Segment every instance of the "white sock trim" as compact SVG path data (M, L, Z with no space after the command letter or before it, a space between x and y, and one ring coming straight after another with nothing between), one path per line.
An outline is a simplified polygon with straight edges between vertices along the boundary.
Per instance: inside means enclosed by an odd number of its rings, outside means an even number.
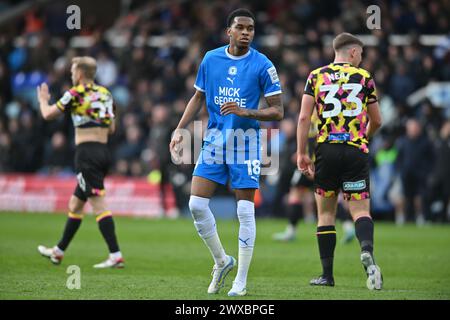
M210 200L209 198L199 197L200 196L191 195L190 198L190 200L194 200L196 202L200 203L204 205L208 205Z
M63 249L62 251L57 245L56 247L55 245L54 250L57 254L63 255L64 253Z
M117 259L122 258L122 256L121 251L116 251L118 252L110 253L109 257L110 255L110 258Z
M246 209L250 210L254 212L254 202L246 200L238 200L237 203L238 207L241 207L242 209Z

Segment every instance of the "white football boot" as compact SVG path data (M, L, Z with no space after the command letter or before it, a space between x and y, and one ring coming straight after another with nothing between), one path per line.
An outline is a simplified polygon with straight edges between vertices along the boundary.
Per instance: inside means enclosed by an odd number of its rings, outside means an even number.
M381 273L381 269L375 264L372 255L368 252L362 252L361 255L361 261L365 269L367 276L367 288L370 290L381 290L382 288L383 278Z
M242 284L236 281L234 281L231 289L228 293L228 296L245 296L247 293L245 285Z
M235 258L231 256L227 256L227 258L225 264L221 267L214 265L213 268L211 275L213 276L213 278L208 288L208 293L211 294L217 294L224 285L226 276L227 276L232 269L236 266L236 260Z
M296 239L296 232L295 228L290 225L288 225L285 231L277 233L275 233L272 237L272 239L276 241L287 242L292 241Z
M110 255L107 260L98 264L95 264L93 267L97 269L112 268L124 268L124 260L122 257L116 258Z
M39 253L43 256L49 258L52 263L56 265L59 265L63 259L64 253L59 249L56 246L52 248L49 248L39 244L38 249Z

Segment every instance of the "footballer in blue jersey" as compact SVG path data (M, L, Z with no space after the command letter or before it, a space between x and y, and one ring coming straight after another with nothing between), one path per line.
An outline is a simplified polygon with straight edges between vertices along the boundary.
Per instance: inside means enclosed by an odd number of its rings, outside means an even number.
M234 113L223 114L220 107L227 103L233 103L243 109L250 110L257 110L261 95L268 97L281 94L281 87L275 68L272 63L266 56L251 48L242 56L234 56L229 53L229 45L207 52L200 66L194 87L205 95L206 105L209 115L207 130L203 141L203 147L193 174L224 185L230 179L232 189L259 188L260 160L260 147L259 121L255 118L250 118L238 115Z
M215 295L223 286L226 275L238 264L237 274L228 296L246 296L247 276L252 256L256 233L254 201L255 192L259 187L259 177L261 168L260 155L261 150L259 121L280 121L284 114L281 95L282 90L275 66L265 55L250 47L255 31L255 16L247 9L237 9L227 17L227 33L229 44L207 52L199 68L195 84L196 92L190 100L173 136L170 145L171 153L177 154L177 145L183 140L180 131L191 122L205 101L209 117L208 125L203 141L203 145L193 175L189 205L198 234L202 238L212 254L215 263L213 267L213 278L207 292ZM237 214L240 224L238 241L239 245L239 261L225 253L217 233L215 219L209 207L209 200L213 195L218 184L225 184L229 181L235 191L237 202ZM259 100L264 96L268 106L259 106Z

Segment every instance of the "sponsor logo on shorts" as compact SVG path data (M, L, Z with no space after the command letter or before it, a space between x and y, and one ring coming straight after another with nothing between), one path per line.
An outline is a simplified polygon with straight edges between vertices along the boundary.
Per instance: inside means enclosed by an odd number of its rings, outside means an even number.
M363 190L366 188L366 184L365 180L359 180L361 181L351 182L345 182L343 183L343 187L344 191L356 191Z
M77 177L78 183L83 192L86 192L86 184L83 176L81 172L77 175Z

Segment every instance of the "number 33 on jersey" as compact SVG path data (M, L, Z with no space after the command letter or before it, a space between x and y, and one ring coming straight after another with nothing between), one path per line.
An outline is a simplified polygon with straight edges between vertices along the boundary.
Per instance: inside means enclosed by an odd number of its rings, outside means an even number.
M318 118L317 122L318 128L317 142L344 143L355 146L368 153L368 141L365 135L367 122L367 105L377 101L375 84L370 74L366 70L352 66L350 63L332 63L324 67L319 68L311 72L307 80L304 93L314 97L316 105Z

